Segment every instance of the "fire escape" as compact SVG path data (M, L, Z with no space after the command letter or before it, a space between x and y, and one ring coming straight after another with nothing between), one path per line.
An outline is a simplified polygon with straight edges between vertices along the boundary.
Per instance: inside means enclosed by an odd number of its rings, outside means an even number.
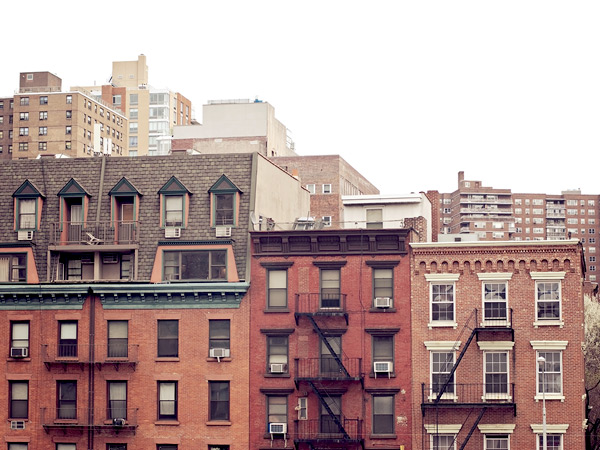
M459 354L444 381L430 385L422 384L422 399L421 404L422 416L425 417L427 411L434 411L436 426L440 411L462 409L468 411L461 427L463 428L472 415L477 414L463 442L456 442L458 450L464 450L470 438L488 409L511 409L516 417L516 409L514 383L508 384L508 382L500 383L492 381L474 384L464 384L454 383L454 374L473 340L478 341L481 335L490 336L509 335L511 342L514 342L513 313L512 309L507 309L508 316L499 320L478 320L478 310L474 309L460 333L453 348L458 350L462 338L468 334L468 337ZM423 429L423 442L425 435L425 429ZM456 441L459 433L455 433Z
M348 358L340 349L340 337L329 331L327 326L342 321L349 325L345 294L322 294L296 294L295 322L297 326L303 318L308 321L319 338L322 353L316 358L297 358L294 380L297 391L302 386L308 386L321 405L321 413L318 419L296 421L294 442L297 449L304 443L311 449L342 445L348 448L365 448L362 428L363 422L361 418L347 418L343 413L339 394L350 383L360 383L364 389L364 376L361 358Z

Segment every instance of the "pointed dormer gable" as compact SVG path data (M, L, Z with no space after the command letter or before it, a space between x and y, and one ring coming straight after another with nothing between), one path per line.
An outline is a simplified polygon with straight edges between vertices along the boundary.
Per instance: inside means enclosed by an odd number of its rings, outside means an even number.
M71 178L67 184L61 189L57 195L61 197L76 196L85 196L92 197L74 178Z
M46 198L33 183L27 180L22 183L20 187L13 193L13 197L24 198L33 198L37 197Z
M220 193L237 193L235 192L243 193L224 173L211 187L208 192L211 193L215 192Z
M191 195L192 193L188 190L186 186L173 175L163 186L158 192L159 194L168 195L179 195L186 194Z
M118 196L122 195L127 196L140 196L142 195L140 191L124 176L108 193L108 195L113 196Z

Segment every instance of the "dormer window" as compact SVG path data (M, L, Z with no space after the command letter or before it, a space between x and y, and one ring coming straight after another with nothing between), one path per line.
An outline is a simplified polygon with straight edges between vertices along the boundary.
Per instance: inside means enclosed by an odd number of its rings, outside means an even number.
M139 202L141 194L125 176L108 192L111 197L111 216L115 233L115 240L119 243L131 243L137 241L136 230L137 219L139 212Z
M60 213L61 221L59 229L61 230L61 241L76 242L86 242L89 240L85 229L85 225L87 210L89 203L89 195L77 181L72 178L61 190L58 194L60 201Z
M162 213L161 220L161 227L180 227L184 228L187 224L187 212L189 205L189 200L190 192L174 175L159 191L161 202L161 209Z
M213 186L208 190L211 198L211 222L213 227L232 226L236 226L238 221L238 212L241 192L234 183L229 180L226 175L222 175Z
M39 229L39 220L43 196L40 192L31 182L27 180L13 194L15 210L15 231L33 231Z

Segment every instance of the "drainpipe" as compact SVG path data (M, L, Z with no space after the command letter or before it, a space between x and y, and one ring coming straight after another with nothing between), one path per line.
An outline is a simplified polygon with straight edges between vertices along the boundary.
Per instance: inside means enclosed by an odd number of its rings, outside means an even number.
M88 291L88 295L90 311L89 320L89 347L88 380L89 389L88 390L88 450L93 450L94 446L94 422L95 418L94 413L95 402L94 401L95 371L95 367L94 363L95 359L95 307L96 299L91 287Z

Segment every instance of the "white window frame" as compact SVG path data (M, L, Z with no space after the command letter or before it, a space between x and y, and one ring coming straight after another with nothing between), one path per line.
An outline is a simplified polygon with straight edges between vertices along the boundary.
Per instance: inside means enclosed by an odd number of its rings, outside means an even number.
M450 327L457 328L456 315L456 297L457 295L456 282L459 278L460 274L445 273L447 274L425 274L425 278L429 283L429 321L428 325L429 329L436 327ZM433 285L453 285L453 298L452 302L453 306L453 320L433 320Z
M478 424L479 431L483 434L484 450L488 450L487 445L487 439L488 435L496 435L494 436L502 435L506 435L508 438L508 449L510 450L511 446L510 441L511 434L514 432L515 426L514 424Z
M561 435L561 440L559 449L562 450L564 449L564 436L569 428L569 424L546 424L546 431L547 435ZM530 424L530 425L535 437L535 448L536 450L540 449L541 450L540 439L543 435L543 424Z
M453 445L449 450L456 450L457 446L457 441L456 437L460 430L462 426L461 424L425 424L424 426L426 430L429 435L429 449L434 449L434 438L437 436L453 436L454 440Z
M536 393L534 399L537 401L544 400L559 400L564 401L565 398L564 393L564 362L563 353L567 346L569 341L530 341L532 348L536 350L535 361L535 377ZM539 387L539 378L540 368L537 360L539 356L540 352L547 352L560 353L560 393L549 393L541 394Z
M453 356L452 364L454 365L456 358L456 352L460 347L460 341L455 342L451 341L425 341L424 344L429 352L430 353L429 358L430 362L429 367L429 381L430 391L428 394L428 400L433 400L437 398L437 393L433 392L433 355L441 353L451 353ZM442 395L442 399L447 400L457 400L458 398L456 391L457 372L455 371L453 375L453 393L446 392Z
M566 272L531 272L530 275L535 282L535 290L534 295L535 299L534 306L534 314L535 320L533 324L536 328L540 326L558 326L563 327L564 323L562 315L562 285L561 281L565 278ZM538 316L538 283L558 283L558 295L559 319L540 319Z
M322 185L322 193L325 194L331 194L332 192L332 185L329 183Z
M315 194L316 192L316 188L315 184L307 184L306 187L310 194Z
M477 273L478 277L482 284L482 306L481 325L482 327L489 326L510 326L509 291L509 285L508 281L510 281L512 277L512 273ZM495 300L490 300L486 302L485 293L486 295L486 284L505 284L505 306L506 316L505 318L491 319L486 318L486 303L498 302Z
M507 400L511 399L510 378L510 355L508 351L504 350L498 350L490 351L488 350L483 352L483 400ZM506 359L506 393L487 393L487 387L486 376L488 373L487 369L488 365L487 357L495 354L504 355ZM501 374L501 372L490 372L496 374Z

